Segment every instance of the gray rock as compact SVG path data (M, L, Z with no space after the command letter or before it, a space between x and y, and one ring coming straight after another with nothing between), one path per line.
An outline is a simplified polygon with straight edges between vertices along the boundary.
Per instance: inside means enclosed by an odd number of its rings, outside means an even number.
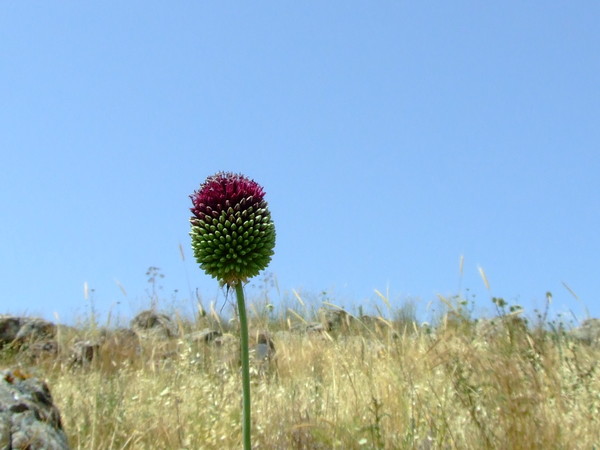
M214 342L218 338L222 336L222 332L218 330L214 330L207 328L202 330L190 333L185 337L189 340L193 342L200 342L205 343Z
M341 309L337 309L319 308L318 315L319 319L324 326L327 331L332 331L342 329L347 329L350 324L351 316L345 311Z
M249 353L252 372L263 374L271 367L276 366L276 350L275 345L268 332L264 331L249 331ZM222 366L232 368L236 368L241 365L240 352L240 340L238 336L226 333L221 336L217 337L214 342L216 355Z
M22 323L22 318L12 316L8 315L0 315L0 348L5 345L11 343L15 340L18 333L21 327Z
M178 328L176 323L167 315L151 310L147 310L138 314L131 322L131 327L140 338L154 338L165 339L177 336L178 334Z
M251 366L251 373L255 373L260 376L264 376L271 372L271 369L276 369L277 365L277 358L275 346L269 334L265 332L260 332L257 337L255 343L251 344L250 351L250 355L254 363L254 367Z
M36 378L29 377L18 370L2 370L0 376L0 449L62 450L69 448L67 438L63 430L59 411L53 403L51 394L46 383Z
M46 340L54 338L56 331L56 326L52 323L40 318L19 317L7 315L0 315L0 348L8 344L14 343L20 346L27 343L31 343L42 340Z
M270 336L267 332L262 331L255 334L255 342L251 349L254 353L254 357L259 361L266 361L270 360L274 358L276 352L274 343Z
M69 363L72 365L87 366L95 359L98 354L101 345L97 342L89 340L82 340L74 343L72 347L71 352L69 359Z
M43 319L35 318L24 318L21 326L14 340L21 344L34 342L54 338L56 334L56 325Z
M59 346L57 341L53 340L46 341L35 342L28 346L26 354L33 360L38 361L44 359L51 359L56 357L59 353Z
M226 349L231 348L231 346L236 344L239 340L239 338L229 333L226 333L221 336L215 338L214 343L217 347Z
M324 324L320 323L311 323L305 326L305 332L317 334L325 333L327 330Z

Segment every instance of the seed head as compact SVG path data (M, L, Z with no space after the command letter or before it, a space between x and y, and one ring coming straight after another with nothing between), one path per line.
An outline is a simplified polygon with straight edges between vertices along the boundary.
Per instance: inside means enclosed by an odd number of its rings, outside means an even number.
M229 172L220 172L210 177L190 197L192 201L191 234L194 255L201 268L208 274L222 283L232 286L256 275L269 265L275 244L275 229L267 203L264 199L264 190L258 183L242 175Z

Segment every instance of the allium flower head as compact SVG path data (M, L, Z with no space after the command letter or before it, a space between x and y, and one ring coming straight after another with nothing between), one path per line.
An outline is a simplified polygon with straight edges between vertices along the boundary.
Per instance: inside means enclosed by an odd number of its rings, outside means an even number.
M256 275L267 266L271 259L275 243L275 230L267 203L264 199L264 190L258 183L242 175L228 172L220 172L210 177L190 197L193 202L190 233L195 258L204 271L224 284L233 285Z

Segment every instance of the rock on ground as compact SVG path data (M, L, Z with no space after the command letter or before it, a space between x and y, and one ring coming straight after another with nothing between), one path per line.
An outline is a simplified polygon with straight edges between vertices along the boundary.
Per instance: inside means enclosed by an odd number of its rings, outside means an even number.
M0 371L0 449L60 450L69 448L67 438L62 428L60 413L53 403L51 394L45 382L21 372L17 369L13 371L9 370Z
M155 338L164 339L177 336L178 334L178 328L176 323L167 315L151 310L147 310L140 313L131 320L131 327L136 334L142 338Z
M53 339L56 333L56 325L40 318L19 317L8 315L0 315L0 348L8 344L16 343L20 345L27 343L31 343L45 339Z
M79 340L74 343L71 349L71 353L69 357L69 364L79 366L89 366L92 362L97 356L101 345L97 342L92 340Z
M221 331L208 328L198 331L193 332L186 335L187 339L193 342L198 342L207 343L214 342L215 340L223 335Z
M318 311L318 316L320 321L323 325L327 331L332 331L342 329L347 329L350 324L351 316L345 311L341 309L336 309L320 308Z

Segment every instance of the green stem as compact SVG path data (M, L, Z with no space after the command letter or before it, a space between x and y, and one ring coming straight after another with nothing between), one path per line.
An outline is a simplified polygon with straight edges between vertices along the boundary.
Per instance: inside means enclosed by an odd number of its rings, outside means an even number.
M243 406L243 442L245 450L251 450L251 407L250 384L249 355L248 332L248 328L244 296L242 283L238 282L235 286L237 300L239 313L240 327L241 354L242 374Z

